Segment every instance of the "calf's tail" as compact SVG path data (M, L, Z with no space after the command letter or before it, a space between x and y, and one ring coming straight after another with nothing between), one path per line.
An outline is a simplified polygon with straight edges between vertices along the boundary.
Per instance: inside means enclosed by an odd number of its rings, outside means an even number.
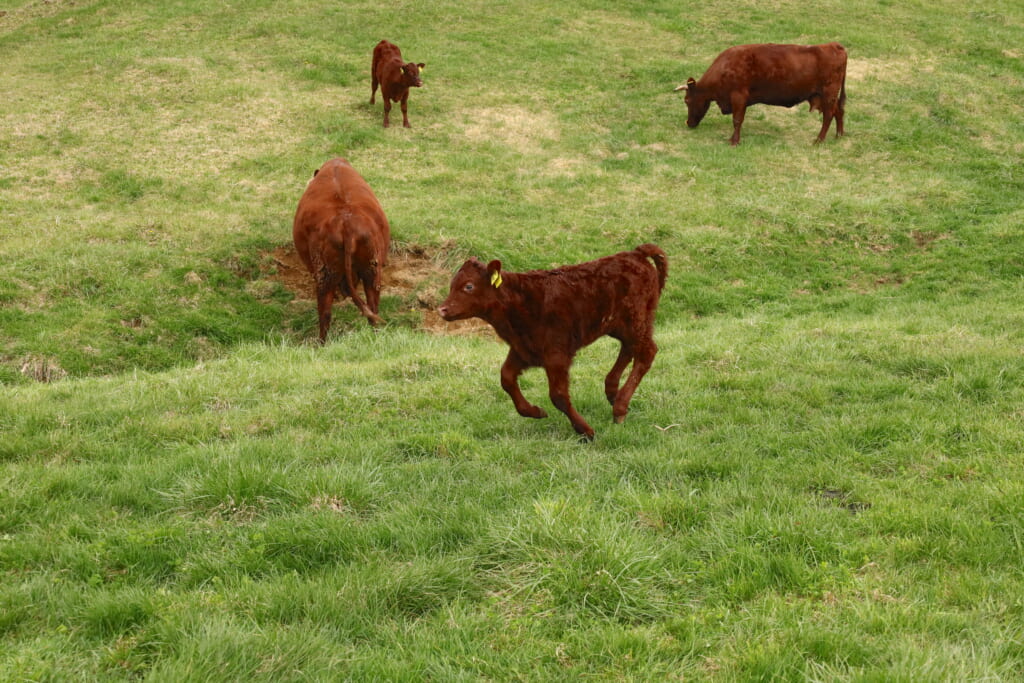
M668 265L666 253L659 247L649 243L638 246L635 251L639 253L643 256L652 260L658 272L659 289L663 289L668 275Z

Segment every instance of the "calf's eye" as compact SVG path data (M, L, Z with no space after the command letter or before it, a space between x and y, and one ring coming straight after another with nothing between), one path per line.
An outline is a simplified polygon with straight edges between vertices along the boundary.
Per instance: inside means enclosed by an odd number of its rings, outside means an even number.
M474 287L472 283L467 283L464 287L464 292L469 292L473 291Z

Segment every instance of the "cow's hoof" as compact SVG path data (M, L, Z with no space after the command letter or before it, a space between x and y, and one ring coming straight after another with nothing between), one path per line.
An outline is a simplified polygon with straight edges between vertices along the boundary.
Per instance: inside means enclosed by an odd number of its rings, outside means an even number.
M624 422L626 415L622 415L620 416L613 416L613 420L615 424L621 424Z

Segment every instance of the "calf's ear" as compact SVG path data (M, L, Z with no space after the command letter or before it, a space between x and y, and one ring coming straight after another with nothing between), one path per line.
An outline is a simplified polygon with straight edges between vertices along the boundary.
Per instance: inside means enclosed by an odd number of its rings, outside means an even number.
M419 63L417 64L418 68L422 71L424 68L425 70L425 63Z
M501 270L501 261L496 259L488 263L487 270L491 284L496 288L500 287L502 283Z

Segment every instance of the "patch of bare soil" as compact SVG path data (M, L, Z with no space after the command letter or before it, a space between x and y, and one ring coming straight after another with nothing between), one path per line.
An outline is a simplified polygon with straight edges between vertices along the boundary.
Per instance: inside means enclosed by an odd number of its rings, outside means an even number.
M68 373L53 359L34 356L29 356L22 359L20 369L21 374L34 380L45 383L55 382L64 379Z
M436 310L447 294L453 270L445 264L446 256L443 251L434 253L423 247L412 245L393 246L384 271L383 296L399 296L401 312L419 313L421 318L419 328L435 334L489 335L493 333L489 325L478 319L453 322L445 322ZM280 283L300 301L306 302L315 307L316 296L313 279L298 255L293 245L284 245L264 254L264 276L266 280ZM346 304L336 300L335 306Z

